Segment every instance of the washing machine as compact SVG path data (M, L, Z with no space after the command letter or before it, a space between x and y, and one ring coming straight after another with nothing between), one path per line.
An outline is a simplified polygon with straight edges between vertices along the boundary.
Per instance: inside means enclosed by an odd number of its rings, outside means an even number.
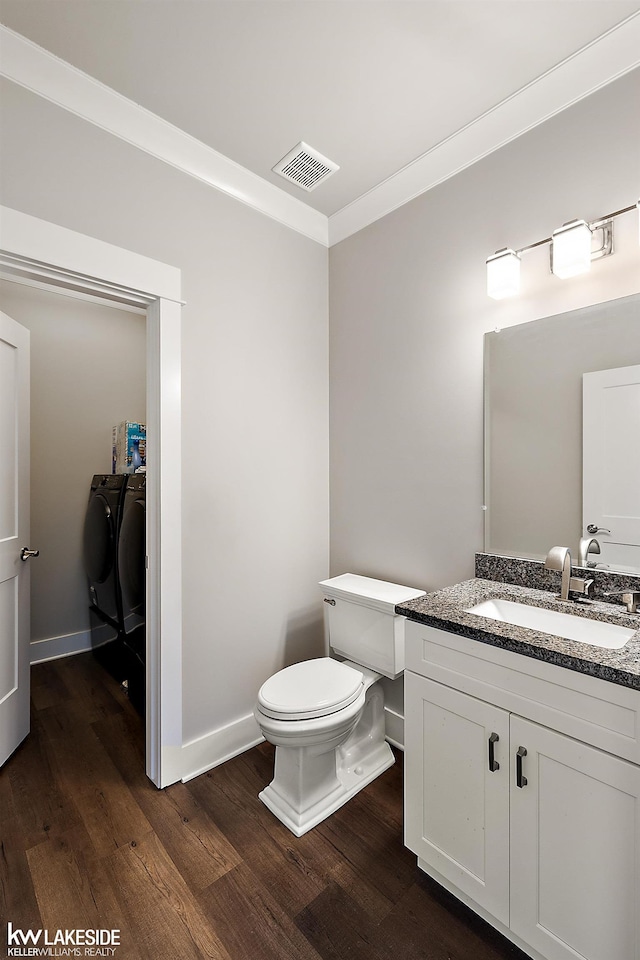
M83 535L83 554L89 589L90 617L93 652L103 665L120 681L126 678L125 660L122 645L123 620L120 587L117 565L118 544L123 502L127 477L123 475L99 474L92 478Z
M143 716L145 711L146 639L146 474L134 474L126 477L126 485L123 497L118 540L117 563L122 608L123 642L127 659L128 694L133 705Z

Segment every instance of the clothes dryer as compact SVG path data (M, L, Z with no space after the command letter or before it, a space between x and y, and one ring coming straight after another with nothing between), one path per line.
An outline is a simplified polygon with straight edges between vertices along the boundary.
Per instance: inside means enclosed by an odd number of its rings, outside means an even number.
M122 610L117 565L118 539L121 515L122 500L125 488L126 475L94 475L92 482L84 527L83 546L84 562L89 584L89 596L91 605L118 627L122 625Z
M127 476L122 506L122 514L118 539L117 562L122 608L123 629L125 636L130 636L145 624L146 594L146 474L135 474Z
M122 515L118 540L118 571L122 606L123 642L127 659L128 692L130 700L139 712L144 716L145 708L146 642L146 474L134 474L128 476L122 504Z
M127 478L123 475L99 474L92 478L83 535L83 553L85 569L88 579L92 649L96 657L109 672L120 682L126 678L125 660L122 642L122 607L117 565L118 538L121 518L122 503Z

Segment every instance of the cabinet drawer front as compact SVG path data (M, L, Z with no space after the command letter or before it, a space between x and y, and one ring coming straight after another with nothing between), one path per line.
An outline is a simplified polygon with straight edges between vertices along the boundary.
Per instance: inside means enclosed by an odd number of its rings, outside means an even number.
M636 763L640 763L640 692L545 662L414 622L409 622L406 633L406 656L408 669L460 690Z
M414 674L405 674L405 694L408 707L405 723L405 844L423 860L503 923L508 924L509 717L506 712Z
M632 764L517 717L511 717L511 930L550 960L567 960L583 956L593 960L640 960L640 768ZM527 749L521 765L527 783L521 788L516 787L515 754L519 746Z

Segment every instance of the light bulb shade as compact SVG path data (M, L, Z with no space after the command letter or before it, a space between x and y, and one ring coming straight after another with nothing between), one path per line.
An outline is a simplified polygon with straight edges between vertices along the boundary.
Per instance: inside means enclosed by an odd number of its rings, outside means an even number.
M552 272L558 277L563 279L575 276L589 271L591 266L591 231L587 223L583 220L576 220L554 231L552 235Z
M494 299L502 299L519 294L520 288L520 258L514 250L505 248L487 259L487 294Z

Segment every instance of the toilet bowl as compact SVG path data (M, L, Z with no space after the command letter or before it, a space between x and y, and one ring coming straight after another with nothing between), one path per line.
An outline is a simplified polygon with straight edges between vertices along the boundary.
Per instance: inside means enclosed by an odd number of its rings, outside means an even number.
M422 595L422 591L348 574L321 583L328 607L327 630L331 649L346 658L351 650L357 651L357 660L322 657L289 666L270 677L260 689L254 715L265 739L276 746L274 779L259 795L260 800L298 837L319 824L394 763L394 756L385 738L384 701L380 677L399 677L404 670L403 617L395 616L395 604Z

